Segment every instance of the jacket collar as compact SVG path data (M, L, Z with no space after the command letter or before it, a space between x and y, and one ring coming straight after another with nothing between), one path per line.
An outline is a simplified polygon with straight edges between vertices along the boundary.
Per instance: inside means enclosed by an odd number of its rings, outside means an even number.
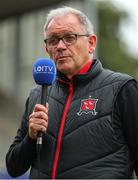
M82 69L81 70L78 74L73 76L74 81L78 81L87 82L90 80L91 80L97 76L103 69L102 65L100 61L101 60L95 59L92 61L93 62L88 64ZM71 80L66 77L63 73L59 72L57 72L57 80L61 82L69 84Z

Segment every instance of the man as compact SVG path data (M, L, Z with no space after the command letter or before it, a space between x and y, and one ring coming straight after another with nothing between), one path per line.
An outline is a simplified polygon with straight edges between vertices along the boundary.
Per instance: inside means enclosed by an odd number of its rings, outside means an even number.
M34 88L26 102L26 108L23 116L21 125L9 150L6 157L6 163L9 174L14 177L18 176L24 173L31 167L30 178L37 178L68 179L72 178L77 179L94 179L119 179L123 178L127 179L132 177L133 169L138 176L138 130L138 113L137 109L138 97L138 83L130 76L104 69L99 61L92 56L96 46L96 36L93 31L93 28L88 18L80 11L67 7L63 7L51 11L48 16L44 29L45 46L48 54L55 62L58 70L57 81L50 87L48 106L40 105L41 87ZM43 131L43 144L40 153L40 163L37 159L36 142L37 136L39 131Z

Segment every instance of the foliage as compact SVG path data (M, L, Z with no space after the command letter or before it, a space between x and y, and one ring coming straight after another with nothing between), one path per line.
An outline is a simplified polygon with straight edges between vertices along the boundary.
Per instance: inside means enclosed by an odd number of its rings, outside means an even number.
M131 75L136 78L138 69L138 61L130 55L127 51L125 47L125 45L121 40L119 33L119 31L120 23L123 19L128 17L127 13L119 10L115 7L108 1L108 3L104 2L102 2L98 3L98 51L99 58L100 58L105 68L109 68L115 71L118 71L130 74Z

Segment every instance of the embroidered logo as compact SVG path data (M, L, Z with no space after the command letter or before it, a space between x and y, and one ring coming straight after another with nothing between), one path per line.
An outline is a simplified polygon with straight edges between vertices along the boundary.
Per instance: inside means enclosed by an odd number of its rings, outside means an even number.
M90 95L88 99L85 99L81 100L81 104L79 112L76 114L80 116L81 115L84 113L86 114L90 113L95 116L98 112L96 112L96 106L98 99L92 99Z

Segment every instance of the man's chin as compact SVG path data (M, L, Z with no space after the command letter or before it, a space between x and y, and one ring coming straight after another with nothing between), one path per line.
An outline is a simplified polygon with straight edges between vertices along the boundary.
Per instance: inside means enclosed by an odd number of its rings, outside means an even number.
M60 68L62 67L56 69L66 75L70 73L71 69L66 67L62 68L64 67Z
M67 72L72 68L70 67L65 63L63 64L57 64L57 69L62 72L65 71L63 72Z

